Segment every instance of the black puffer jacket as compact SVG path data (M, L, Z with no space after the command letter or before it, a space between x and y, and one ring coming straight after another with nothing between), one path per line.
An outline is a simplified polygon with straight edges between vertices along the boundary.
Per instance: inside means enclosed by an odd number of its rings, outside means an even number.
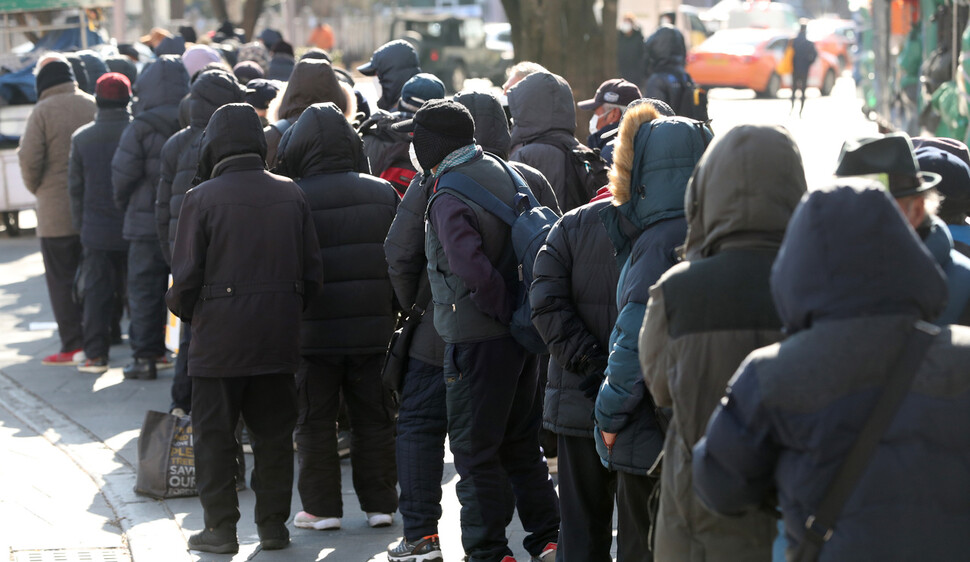
M389 183L368 175L360 138L334 103L311 105L284 135L280 144L277 172L294 179L305 193L316 229L322 259L327 276L325 289L304 314L301 326L301 354L306 355L349 354L379 354L385 352L395 323L394 296L388 274L383 243L395 214L399 198Z
M682 34L677 28L667 25L658 28L648 39L645 44L645 73L647 77L642 92L644 97L655 99L663 101L678 111L681 94L681 79L686 73L685 69L686 59L686 45Z
M111 162L112 180L116 204L125 211L124 237L129 240L154 240L158 237L154 222L154 208L161 164L160 159L162 148L170 136L178 130L177 106L188 90L188 78L187 73L179 57L166 55L149 65L134 84L133 92L139 99L137 106L140 112L125 131Z
M122 251L128 247L122 236L124 213L113 204L110 177L110 161L131 118L126 108L102 108L98 110L94 122L79 128L72 137L68 175L68 190L71 200L71 210L74 226L80 233L82 245L86 248L101 250Z
M403 195L414 176L406 172L417 173L410 161L409 150L411 139L410 133L391 129L392 125L412 118L413 114L406 112L390 112L378 110L360 125L359 131L364 141L364 152L370 165L371 173L393 182L395 189ZM401 173L394 173L395 169L400 169Z
M598 212L611 205L611 200L600 200L567 212L550 232L536 259L535 278L530 293L534 323L549 347L551 357L544 403L543 426L550 431L570 436L592 438L593 432L592 412L594 404L578 387L585 377L595 374L602 377L607 361L609 337L617 318L616 294L619 271L613 252L613 246Z
M259 119L251 105L233 104L216 113L206 131L199 160L199 175L208 179L186 194L172 269L173 285L165 296L169 309L183 320L191 322L193 342L189 354L190 375L194 377L234 377L295 372L299 365L299 317L321 288L322 270L317 239L304 194L293 181L264 170L265 144Z
M221 70L210 70L201 74L191 86L190 101L191 124L174 135L166 142L161 152L161 171L157 190L154 213L158 237L162 244L162 251L167 261L171 262L171 250L174 246L177 224L184 195L192 187L197 171L203 131L213 113L221 106L230 103L244 102L245 91L232 74Z

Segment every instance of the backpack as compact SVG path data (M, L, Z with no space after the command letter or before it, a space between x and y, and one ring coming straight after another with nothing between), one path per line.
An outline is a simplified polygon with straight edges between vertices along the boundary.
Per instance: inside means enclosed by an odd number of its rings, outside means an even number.
M668 80L672 85L677 84L680 93L676 100L676 104L674 108L677 115L694 119L698 121L705 122L709 121L707 93L706 90L696 85L692 79L688 74L684 73L679 76L672 74L668 74Z
M435 195L429 200L428 207L439 193L450 190L475 203L510 226L511 230L510 236L518 270L518 286L510 328L511 336L528 352L536 354L547 354L548 349L532 322L532 310L529 297L529 292L534 278L533 271L536 256L545 243L548 233L559 218L550 208L540 205L524 179L500 158L492 157L503 166L515 185L517 193L514 198L512 206L507 205L473 179L455 170L445 173L437 182Z
M575 146L570 146L566 143L536 139L534 143L554 146L565 152L566 180L565 201L560 201L560 207L565 212L586 204L594 197L598 190L609 183L608 173L610 166L600 154L600 148L592 149L580 143Z

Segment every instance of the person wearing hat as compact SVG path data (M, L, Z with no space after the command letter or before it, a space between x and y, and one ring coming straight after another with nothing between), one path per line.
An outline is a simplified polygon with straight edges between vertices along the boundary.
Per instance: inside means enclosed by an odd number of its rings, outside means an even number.
M601 84L593 99L581 101L577 105L580 109L594 112L589 124L589 134L586 145L591 148L603 149L618 129L620 120L631 102L641 97L639 88L634 84L623 79L610 79Z
M204 68L211 64L220 64L225 65L225 61L218 51L207 45L194 45L185 51L181 56L182 61L191 80Z
M510 227L477 204L453 192L439 189L428 203L425 247L434 312L434 327L445 342L444 367L449 437L455 465L460 477L456 488L461 508L462 545L470 561L498 561L511 556L505 531L509 518L508 489L511 483L518 512L527 534L522 544L535 561L550 562L555 558L559 523L558 501L538 444L542 401L538 394L537 357L525 351L509 333L514 298L506 281L517 276L514 263L506 257L512 252ZM468 110L456 101L445 99L426 102L411 120L393 126L399 130L413 130L414 157L425 181L440 184L451 173L469 177L510 207L518 190L503 165L474 142L475 124Z
M397 192L402 196L410 185L417 171L412 164L408 155L411 140L410 133L393 130L392 125L412 118L415 112L426 102L433 99L441 99L445 97L445 85L433 74L419 73L410 78L401 89L401 99L397 102L398 112L377 111L361 124L359 131L364 140L364 151L370 163L372 173L390 182Z
M173 367L165 348L165 309L164 296L168 282L168 269L155 225L155 200L161 165L160 158L163 144L178 130L178 104L188 90L188 74L179 56L163 55L143 70L132 89L137 98L138 114L125 131L111 162L113 188L116 205L125 212L124 237L128 242L127 283L130 323L129 338L134 360L122 371L127 379L155 379L159 370Z
M277 80L285 82L289 80L296 63L294 52L292 45L285 41L281 40L275 43L270 49L270 53L271 57L266 75L267 79Z
M267 80L260 78L248 80L245 101L254 107L264 128L269 125L266 115L270 103L277 95L279 91L278 82Z
M233 68L233 73L242 85L247 85L251 80L264 78L264 73L261 67L254 61L243 61L236 64Z
M946 275L949 298L944 309L935 322L940 325L956 323L970 326L970 259L954 249L952 239L945 224L936 214L939 204L939 195L936 189L943 179L941 173L920 170L911 138L905 133L900 132L848 141L843 145L836 173L836 177L863 176L878 181L893 197L906 220L915 230ZM924 155L925 162L941 169L955 182L960 181L960 169L939 161L948 158L938 152Z
M38 62L36 76L37 103L29 115L17 152L21 174L25 187L37 197L37 233L45 268L45 277L61 344L60 351L44 358L42 363L50 365L75 365L74 355L81 350L83 341L81 309L73 299L72 290L82 250L79 234L73 225L67 188L71 135L79 127L93 120L96 110L95 99L79 89L71 66L61 54L46 55Z
M970 213L970 149L962 142L954 139L939 137L916 137L913 141L920 167L925 170L940 173L943 178L937 188L943 198L940 204L938 215L947 225L956 249L970 258L970 223L967 218Z
M357 70L366 76L377 76L380 86L381 96L377 103L378 108L387 111L394 111L397 107L404 84L412 77L421 72L418 55L413 46L406 41L399 39L388 42L374 52L369 62L357 67Z
M129 105L131 98L131 83L122 73L109 72L97 79L95 99L98 109L94 122L79 128L72 137L68 175L68 189L74 226L79 231L83 252L80 275L79 291L82 301L83 346L85 358L78 367L80 372L102 373L108 370L108 354L112 338L111 327L121 310L115 305L124 293L124 275L128 244L122 235L125 213L114 204L111 176L111 161L124 131L131 120Z

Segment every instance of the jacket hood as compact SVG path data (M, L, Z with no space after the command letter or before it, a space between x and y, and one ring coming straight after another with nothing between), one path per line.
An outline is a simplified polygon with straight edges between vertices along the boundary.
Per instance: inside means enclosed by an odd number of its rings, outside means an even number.
M196 80L192 83L190 91L190 122L192 126L204 128L214 112L220 107L226 104L245 102L245 88L241 86L232 74L223 70L208 70L199 75Z
M197 176L197 180L204 181L221 174L221 165L230 158L238 156L258 156L265 163L267 147L260 120L253 107L244 103L230 103L218 108L213 114L202 135Z
M347 172L369 173L369 166L363 151L363 143L360 137L350 124L338 106L331 102L312 105L306 109L298 121L284 133L279 145L276 172L294 179L305 178L328 173Z
M136 80L133 87L133 94L138 97L140 110L146 110L165 105L177 105L189 92L189 77L180 57L173 55L163 55L146 67Z
M947 299L947 285L943 273L917 235L909 226L888 193L876 182L861 180L809 193L795 211L771 273L771 290L777 310L789 334L808 328L816 321L889 314L912 314L928 321L938 317Z
M801 156L795 142L786 130L776 126L742 125L715 139L700 160L687 188L685 206L688 224L688 235L685 249L688 260L711 256L731 240L744 246L763 245L776 248L780 245L787 223L807 188Z
M713 135L703 123L681 117L661 118L651 104L641 104L628 111L621 122L610 178L610 185L615 205L640 231L660 220L684 216L684 200L687 183Z
M668 25L664 25L658 28L645 42L645 53L649 74L662 70L683 67L686 62L686 47L684 38L681 32L676 28Z
M466 92L455 95L454 99L466 107L472 115L475 125L475 141L487 151L498 155L507 160L511 149L511 137L507 117L500 101L493 94L476 92Z
M345 113L348 106L348 100L331 65L328 61L320 59L306 59L300 61L296 64L288 82L280 104L278 115L280 119L297 119L307 107L316 103L333 102Z
M530 142L552 130L562 130L572 136L576 128L576 115L573 95L569 85L562 77L546 72L538 72L528 76L514 85L508 92L509 106L513 123L511 142L513 146Z

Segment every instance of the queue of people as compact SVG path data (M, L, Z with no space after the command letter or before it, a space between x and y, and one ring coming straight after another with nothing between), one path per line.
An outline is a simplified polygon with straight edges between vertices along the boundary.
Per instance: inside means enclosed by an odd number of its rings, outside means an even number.
M128 379L153 379L170 364L161 339L166 307L183 320L170 412L192 416L198 488L206 528L188 539L190 549L216 553L237 553L239 421L244 420L252 446L256 525L263 550L287 548L292 525L318 531L340 530L343 513L336 428L342 401L349 413L354 490L372 528L403 520L403 538L386 552L390 561L442 560L438 529L446 437L455 459L463 551L472 562L513 562L506 531L515 511L525 530L523 546L533 562L610 561L615 510L618 560L770 560L781 516L789 556L836 560L958 560L970 547L969 463L970 343L970 326L970 261L961 253L970 201L970 151L962 143L894 134L845 143L830 186L808 194L798 145L781 127L745 125L715 136L707 123L679 115L667 80L611 79L578 105L567 81L535 63L518 63L506 81L507 111L492 93L461 92L449 98L437 78L421 73L413 47L404 41L385 44L359 70L382 83L381 99L372 113L350 77L321 50L297 59L282 38L266 33L246 61L229 61L214 47L161 55L134 76L107 71L94 79L93 96L80 91L70 60L54 53L37 64L38 102L19 150L25 181L38 197L38 232L62 350L44 361L104 373L126 300L135 361L123 370ZM417 318L397 401L381 379L388 343L401 317ZM586 145L575 138L577 106L595 112ZM544 349L525 344L519 317L524 309ZM544 238L535 255L521 250L523 228ZM301 510L291 518L295 440ZM869 429L872 410L889 412L882 429ZM541 228L528 221L533 212L557 220ZM549 474L557 457L559 491ZM677 38L667 30L654 46Z

